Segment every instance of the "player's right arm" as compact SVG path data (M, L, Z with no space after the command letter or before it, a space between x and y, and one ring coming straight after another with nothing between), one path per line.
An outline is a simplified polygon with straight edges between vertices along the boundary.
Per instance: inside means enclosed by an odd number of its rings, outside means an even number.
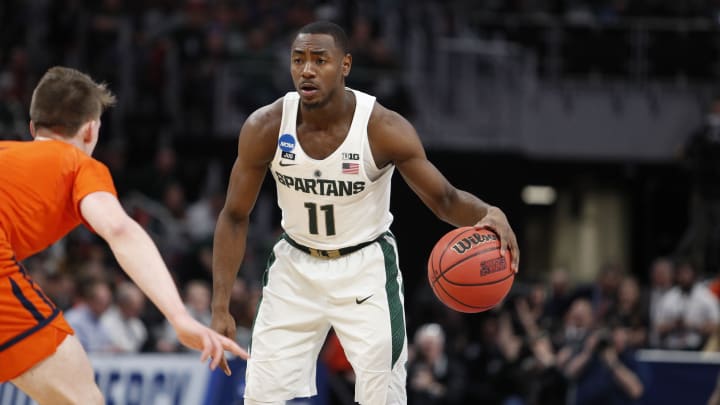
M100 191L90 193L80 200L80 212L85 221L107 242L119 264L128 275L159 309L177 332L179 340L185 345L202 352L201 360L212 357L211 369L215 369L223 358L223 351L228 350L243 358L247 358L247 353L232 340L218 334L193 319L186 309L180 297L173 280L156 246L150 237L138 223L128 216L115 196L109 192Z
M456 188L448 180L428 159L417 132L409 121L395 112L376 103L368 125L368 134L371 150L377 167L383 167L390 163L394 164L408 185L423 202L440 219L455 226L474 226L478 228L488 228L497 233L500 239L501 253L508 249L512 252L512 267L517 273L520 255L515 234L502 210L485 202L471 193Z
M236 333L235 321L229 313L229 306L231 291L244 256L250 215L255 203L270 163L276 150L282 111L282 99L264 107L251 114L241 128L238 144L238 153L230 175L225 204L219 215L214 233L212 270L213 274L212 327L221 334L234 338Z

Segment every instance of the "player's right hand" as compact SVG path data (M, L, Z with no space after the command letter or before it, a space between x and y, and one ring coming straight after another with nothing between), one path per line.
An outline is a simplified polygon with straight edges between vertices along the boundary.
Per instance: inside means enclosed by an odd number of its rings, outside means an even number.
M519 260L520 254L516 236L510 225L506 216L502 210L494 206L489 208L486 215L479 222L474 225L475 228L486 228L491 230L497 234L500 239L501 255L504 255L506 250L510 250L512 260L511 267L516 274L519 270Z
M214 310L212 314L211 327L216 332L230 339L234 340L237 332L236 323L232 315L227 311L216 311ZM226 358L223 356L220 362L220 366L226 375L230 375L230 369ZM246 357L242 357L247 359L247 352Z
M201 362L211 358L210 369L213 370L220 366L227 376L231 374L224 355L224 351L228 351L244 359L249 357L248 353L237 345L234 340L222 335L203 325L186 313L172 320L171 323L177 334L179 341L184 345L190 348L201 351Z

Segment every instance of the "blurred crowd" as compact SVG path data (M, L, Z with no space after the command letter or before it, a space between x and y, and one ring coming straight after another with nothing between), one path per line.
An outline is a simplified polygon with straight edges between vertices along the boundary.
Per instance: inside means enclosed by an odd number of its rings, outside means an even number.
M471 403L517 405L544 404L634 404L644 395L643 371L636 359L636 351L643 349L694 351L717 351L720 347L720 279L708 278L689 261L658 257L650 265L645 275L632 274L618 265L608 264L599 269L596 279L589 283L574 283L571 273L561 269L550 272L545 278L535 280L519 279L501 306L481 314L463 315L439 305L428 287L406 298L411 345L408 382L410 401L415 404L467 404Z
M532 15L563 16L571 18L581 18L587 21L613 21L620 18L631 18L635 17L648 18L662 17L667 18L691 18L703 17L716 19L720 10L720 4L713 0L692 0L684 1L662 0L520 0L506 1L495 0L491 1L485 1L478 7L484 11L521 15Z
M230 111L241 116L276 99L291 87L287 66L289 39L299 27L318 19L329 19L339 22L347 29L354 58L353 73L348 83L377 95L384 103L405 114L411 113L407 92L399 82L387 79L399 75L398 44L388 44L385 38L394 38L394 33L385 32L386 9L400 10L400 5L382 1L360 2L345 0L261 1L237 0L157 0L149 1L115 0L90 1L84 0L10 0L0 3L0 135L20 137L26 132L26 112L33 86L46 69L57 64L76 67L107 83L119 97L119 105L106 115L111 124L103 127L106 139L121 133L125 141L140 143L148 138L188 135L216 135L221 129L215 115L221 111ZM234 136L238 128L233 128L229 135ZM402 24L393 29L402 32Z

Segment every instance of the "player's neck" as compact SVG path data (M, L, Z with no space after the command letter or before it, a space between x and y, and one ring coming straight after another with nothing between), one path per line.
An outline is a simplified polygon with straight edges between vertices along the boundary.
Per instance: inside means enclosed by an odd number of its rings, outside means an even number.
M325 105L315 108L304 106L301 102L300 107L300 119L302 123L308 126L319 129L328 128L343 120L348 114L352 116L355 105L354 95L351 91L343 89L337 92Z
M67 137L50 131L42 131L41 133L37 133L34 138L35 141L47 141L52 140L64 142L75 146L84 151L82 147L82 142L78 140L78 136L71 137Z

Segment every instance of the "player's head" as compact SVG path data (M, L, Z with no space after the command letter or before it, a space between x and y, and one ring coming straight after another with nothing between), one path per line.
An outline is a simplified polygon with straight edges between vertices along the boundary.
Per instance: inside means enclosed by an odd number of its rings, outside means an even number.
M30 109L31 131L34 137L38 131L45 130L66 138L79 137L80 145L86 153L91 154L97 142L100 123L100 117L104 109L115 104L115 96L107 89L105 84L99 84L93 81L89 76L74 69L63 67L53 67L44 74L33 92Z
M349 42L346 34L342 28L332 22L320 21L306 25L299 30L291 46L291 73L296 89L300 95L304 106L310 108L318 108L327 104L337 92L343 90L345 79L350 71L352 58L349 52Z

